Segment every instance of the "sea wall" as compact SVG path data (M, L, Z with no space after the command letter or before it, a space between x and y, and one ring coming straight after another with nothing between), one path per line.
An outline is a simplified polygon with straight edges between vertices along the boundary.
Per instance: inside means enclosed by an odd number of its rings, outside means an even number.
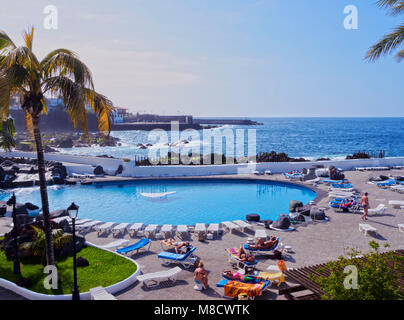
M125 168L121 176L134 177L164 177L187 176L221 175L240 174L249 174L256 170L261 171L269 170L273 173L282 173L294 170L300 170L304 168L308 168L314 165L322 165L325 167L332 165L345 170L354 170L358 167L381 167L404 166L404 157L394 157L378 159L331 160L327 161L299 162L282 162L260 163L238 164L208 165L191 165L187 166L183 165L151 166L135 166L134 161L126 162L120 159L102 158L96 157L68 155L57 153L46 153L44 159L64 162L69 174L74 173L92 173L95 165L101 165L107 174L114 174L120 164ZM0 152L0 156L7 157L23 157L36 158L36 154L31 152Z
M183 166L179 165L171 166L155 166L135 167L130 163L124 164L124 175L135 177L149 177L188 176L221 175L240 174L249 174L256 170L262 172L269 169L272 173L282 173L294 170L300 170L304 168L309 168L313 165L322 165L326 167L331 165L346 170L355 170L355 168L360 167L404 166L404 157L393 157L395 158L372 159L338 160L333 161L303 162L289 162L267 163L234 164L224 165L203 165Z

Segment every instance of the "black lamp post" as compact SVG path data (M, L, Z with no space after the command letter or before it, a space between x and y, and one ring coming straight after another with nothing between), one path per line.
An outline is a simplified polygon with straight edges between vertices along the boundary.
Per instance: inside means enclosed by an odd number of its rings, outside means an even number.
M16 208L16 197L14 192L13 194L9 201L8 200L8 204L12 205L13 209L12 211L13 223L12 235L13 237L14 258L14 262L13 269L14 274L19 275L21 274L19 258L18 257L18 230L15 206Z
M73 234L73 258L74 278L74 288L72 294L72 300L80 300L80 296L77 284L77 276L76 255L76 246L75 225L75 219L77 218L79 206L78 206L73 203L67 208L67 210L69 215L72 220Z

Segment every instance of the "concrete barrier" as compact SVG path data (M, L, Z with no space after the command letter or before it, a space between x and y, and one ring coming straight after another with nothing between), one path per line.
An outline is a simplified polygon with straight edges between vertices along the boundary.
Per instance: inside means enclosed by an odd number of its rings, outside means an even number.
M358 167L404 166L404 157L395 157L376 159L331 160L327 161L295 162L282 162L260 163L238 164L206 165L175 165L153 166L136 166L134 160L126 162L120 159L103 158L88 156L67 155L58 153L46 153L44 159L62 162L67 162L66 166L69 174L74 173L87 174L92 172L94 166L101 165L106 173L113 175L119 166L122 165L124 169L120 176L131 177L167 177L190 176L219 175L250 174L255 170L260 171L270 170L273 173L282 173L305 168L309 168L314 165L322 165L325 167L332 165L343 170L353 170ZM1 152L0 156L7 157L17 157L36 158L36 154L31 152Z

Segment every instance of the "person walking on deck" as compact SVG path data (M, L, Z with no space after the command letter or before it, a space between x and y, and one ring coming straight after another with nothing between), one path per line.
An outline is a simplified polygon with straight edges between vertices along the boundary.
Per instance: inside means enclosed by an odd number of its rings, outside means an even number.
M368 195L367 191L362 198L361 201L361 205L363 208L364 213L362 217L361 217L363 221L367 220L368 211L369 207L369 202Z

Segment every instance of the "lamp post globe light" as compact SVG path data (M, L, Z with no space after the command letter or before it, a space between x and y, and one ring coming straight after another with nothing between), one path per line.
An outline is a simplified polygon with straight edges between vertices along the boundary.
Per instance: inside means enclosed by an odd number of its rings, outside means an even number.
M74 281L74 286L72 294L72 300L80 300L80 296L77 284L77 276L76 255L76 246L75 225L75 221L78 215L78 211L79 207L73 202L67 209L69 216L72 220L72 225L73 231L72 229L73 237L73 261Z

